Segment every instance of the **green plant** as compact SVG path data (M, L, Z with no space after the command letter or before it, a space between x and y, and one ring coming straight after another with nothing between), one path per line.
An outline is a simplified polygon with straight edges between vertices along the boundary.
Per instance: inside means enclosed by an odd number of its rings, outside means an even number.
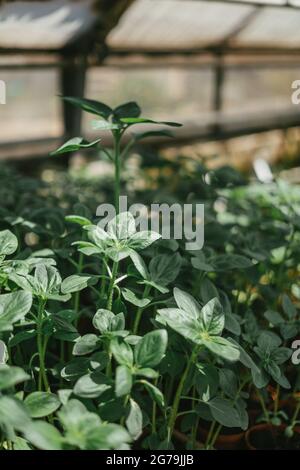
M228 433L242 433L255 422L266 421L274 426L284 423L287 439L297 439L296 429L299 419L299 401L291 403L290 398L299 394L299 380L291 360L291 341L299 335L299 188L278 181L268 186L249 184L235 171L227 167L209 171L203 163L193 162L191 172L185 167L186 158L163 162L156 156L155 162L160 161L159 186L151 185L153 178L147 176L150 160L144 162L144 177L151 186L131 194L132 201L205 202L206 241L202 250L188 252L182 240L162 240L158 233L150 231L138 232L130 212L119 212L104 228L93 215L99 202L110 200L111 190L105 183L87 184L63 176L50 185L29 179L23 180L11 172L0 171L0 191L2 195L0 244L0 448L7 450L43 449L47 450L128 449L133 446L146 449L199 448L213 449L219 447L219 438ZM111 160L115 171L114 197L117 204L125 178L126 157L137 141L166 131L145 131L126 141L126 132L133 124L154 123L140 117L140 108L133 102L113 109L103 104L88 100L65 98L69 102L97 116L95 128L112 133L113 150L102 148L99 139L90 143L80 138L72 139L54 153L58 154L90 148ZM163 172L165 167L172 168L174 178ZM287 399L293 410L283 407Z

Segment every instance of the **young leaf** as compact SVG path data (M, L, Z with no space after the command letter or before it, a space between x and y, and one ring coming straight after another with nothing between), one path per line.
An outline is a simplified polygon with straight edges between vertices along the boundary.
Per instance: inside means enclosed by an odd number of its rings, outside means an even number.
M134 305L142 308L146 306L151 302L150 299L144 298L145 299L140 299L136 296L134 292L133 293L130 289L124 288L121 290L123 297L129 302Z
M102 139L98 139L92 142L88 142L88 141L81 137L76 137L69 140L62 145L56 150L51 152L50 155L53 156L77 151L81 149L96 147L97 145L101 140Z
M133 365L133 353L131 348L128 343L125 342L117 338L113 338L111 342L110 343L110 349L115 359L118 363L118 364L123 365L130 367Z
M103 394L103 393L111 388L111 384L109 379L103 374L99 372L97 373L87 374L79 378L74 387L73 392L76 395L83 398L96 398Z
M17 238L11 231L7 230L2 230L4 231L0 231L0 256L4 255L4 256L12 254L17 250L18 244L18 240Z
M46 392L34 392L28 395L24 401L24 403L29 413L32 418L41 418L49 415L55 412L60 406L60 401L55 394Z
M14 386L29 379L30 377L29 375L24 372L21 368L13 366L9 366L2 364L0 366L0 391Z
M92 334L86 334L78 339L75 344L73 349L73 353L75 356L79 356L91 353L92 352L98 347L98 338L96 335Z
M108 310L104 309L98 309L96 313L93 318L93 326L101 332L101 334L105 334L112 330L112 323L115 318L115 314L112 312Z
M234 407L231 401L220 397L216 397L208 402L209 407L214 419L223 426L228 427L241 427L241 422L240 417L238 413Z
M226 360L231 361L236 361L240 358L239 348L226 339L219 336L212 336L208 339L201 338L201 343L206 347L214 354L221 357Z
M68 222L77 224L81 226L87 226L92 225L92 222L88 219L85 217L77 215L69 215L65 217L65 220Z
M134 118L139 117L141 113L141 110L139 106L136 102L128 102L121 105L120 105L113 110L113 115L116 119L127 118L129 117Z
M44 450L61 450L63 445L63 439L61 435L57 429L52 425L44 421L38 421L40 420L29 423L31 424L25 427L25 436L27 440L39 449Z
M129 414L126 420L126 425L128 430L130 434L134 440L138 439L141 434L142 434L143 422L143 417L142 412L138 404L132 399L130 399L130 409Z
M162 286L166 286L173 282L179 274L182 261L181 257L178 252L177 254L169 255L164 254L155 256L150 262L149 267L150 277L152 281Z
M217 298L213 298L202 308L199 317L202 330L206 332L210 335L217 335L221 334L224 328L225 323L225 319L222 307L219 300Z
M170 131L166 130L160 130L156 131L148 131L140 133L134 134L133 137L134 141L137 142L144 139L148 138L159 137L168 137L172 138L174 136L173 135Z
M132 374L130 370L127 366L123 365L119 365L116 370L115 387L115 392L117 397L119 397L130 394L130 393L132 386Z
M85 111L92 114L98 115L104 118L104 119L108 119L108 118L112 112L112 109L104 103L93 100L73 97L62 97L63 100L75 106L79 107Z
M284 311L288 317L288 318L292 319L297 316L297 311L295 306L290 299L285 293L282 298L282 306Z
M7 362L8 358L8 351L5 343L1 340L0 341L0 366L5 364Z
M61 289L62 293L66 294L80 291L87 287L93 280L93 276L82 274L78 275L72 275L63 280L63 281L61 285Z
M164 399L164 397L161 391L155 386L149 382L145 380L143 380L139 381L143 384L151 397L161 408L164 408L165 404Z
M135 117L128 117L124 118L121 118L120 121L125 124L130 125L147 123L152 124L156 124L169 126L174 127L180 127L183 125L182 124L174 122L166 121L155 121L150 119L139 117L133 118Z
M144 368L150 367L151 368L156 366L160 363L164 356L166 351L168 340L167 334L166 330L161 329L146 334L136 346L134 351L135 361L138 366Z
M200 307L199 305L193 297L189 294L177 288L174 288L174 297L179 309L183 310L191 319L196 320L198 319L200 312Z
M14 292L0 295L0 331L8 331L12 329L14 323L23 319L30 309L32 304L32 295L30 292L20 291L16 291Z
M16 398L8 396L0 396L0 427L11 427L19 431L24 431L29 426L31 421L27 411L24 405L21 401Z

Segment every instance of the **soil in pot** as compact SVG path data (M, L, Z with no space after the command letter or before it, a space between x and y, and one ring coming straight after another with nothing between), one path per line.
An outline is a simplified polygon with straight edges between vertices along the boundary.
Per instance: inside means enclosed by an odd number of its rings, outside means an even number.
M244 438L244 432L239 428L227 428L223 427L221 432L216 440L214 447L220 450L228 450L237 449L241 448ZM208 430L204 428L199 428L199 435L202 442L206 442L208 434Z
M270 424L264 423L252 427L246 432L245 437L247 448L250 450L300 450L300 428L294 428L294 436L291 438L287 438L284 432L286 428L285 424L277 427Z

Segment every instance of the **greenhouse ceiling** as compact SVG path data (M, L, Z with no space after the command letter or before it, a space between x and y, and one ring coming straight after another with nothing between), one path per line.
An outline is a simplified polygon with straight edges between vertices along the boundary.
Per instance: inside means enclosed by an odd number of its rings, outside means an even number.
M105 39L105 54L119 55L142 54L154 55L165 54L197 54L205 52L244 53L288 53L292 54L300 52L300 0L178 0L122 0L109 2L88 0L53 0L49 1L15 1L5 2L0 8L0 48L2 52L25 51L60 51L76 42L79 46L84 44L83 38L90 38L89 44L96 46ZM107 14L114 10L114 22ZM105 28L106 34L100 34ZM97 52L97 46L91 49Z

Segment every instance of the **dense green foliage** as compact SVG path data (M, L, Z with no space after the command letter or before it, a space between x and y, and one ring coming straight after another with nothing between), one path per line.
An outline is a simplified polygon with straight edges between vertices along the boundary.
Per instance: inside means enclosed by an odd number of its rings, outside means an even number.
M159 171L158 188L147 187L131 195L132 200L148 203L154 201L205 203L205 244L202 250L186 252L184 242L179 240L161 240L159 234L149 231L142 236L136 231L133 216L127 212L118 214L103 231L97 224L95 208L101 202L91 188L77 187L68 182L52 187L35 180L23 178L4 169L0 175L1 217L0 247L0 446L4 449L127 449L132 447L156 449L197 448L200 439L208 450L214 448L219 435L227 428L247 430L252 404L260 404L254 421L286 425L286 437L291 438L298 420L299 404L289 414L280 406L281 398L296 396L299 390L298 369L291 361L291 343L299 336L300 190L280 180L268 185L249 184L233 169L226 167L213 171L194 161L188 172L179 160L167 166L180 176L175 187L170 187L170 178ZM74 138L58 149L57 154L89 147L97 148L113 161L115 170L114 193L116 205L124 183L122 176L123 166L132 146L143 137L151 137L151 131L134 135L125 148L121 147L123 135L130 125L154 122L140 117L140 109L134 102L113 109L99 102L66 98L73 104L97 116L94 128L112 131L115 144L113 151L102 149L99 140L89 143L81 138ZM199 437L200 428L208 429L204 440ZM111 201L112 193L108 188L107 199Z

